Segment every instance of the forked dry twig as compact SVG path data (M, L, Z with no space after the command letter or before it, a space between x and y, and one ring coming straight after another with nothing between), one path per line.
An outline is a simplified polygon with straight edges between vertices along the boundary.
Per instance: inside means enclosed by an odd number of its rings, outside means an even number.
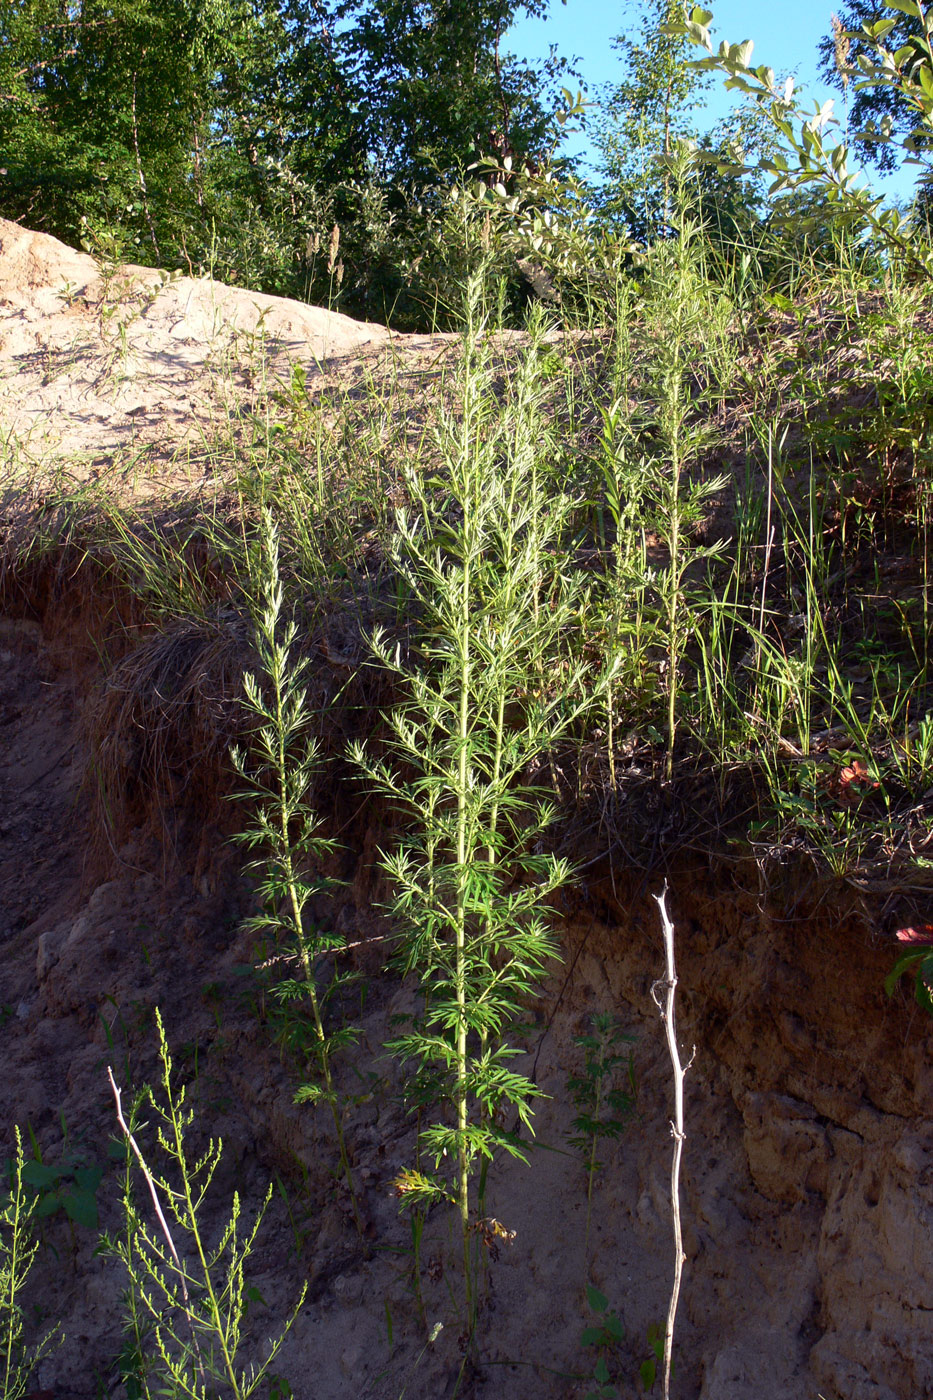
M675 997L677 982L674 939L675 931L666 907L668 886L666 880L661 894L654 896L660 910L666 957L666 977L655 983L650 990L665 1027L674 1080L675 1109L671 1129L674 1145L671 1175L671 1195L675 1248L675 1269L664 1340L663 1377L663 1400L670 1400L670 1385L673 1333L682 1280L683 1266L686 1261L683 1246L679 1191L681 1163L685 1138L684 1121L683 1086L685 1076L693 1062L696 1051L694 1046L687 1064L682 1066L676 1035L675 1014Z
M114 1079L112 1068L108 1064L107 1073L114 1096L118 1123L138 1163L146 1181L159 1224L175 1264L181 1288L185 1312L188 1320L194 1353L202 1383L207 1384L192 1310L186 1284L185 1270L176 1249L170 1229L159 1200L155 1181L123 1114L121 1092Z

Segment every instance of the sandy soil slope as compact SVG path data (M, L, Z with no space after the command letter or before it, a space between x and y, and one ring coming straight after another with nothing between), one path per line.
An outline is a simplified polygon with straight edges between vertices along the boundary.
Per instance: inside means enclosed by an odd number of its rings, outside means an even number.
M88 471L119 454L129 458L147 451L163 457L199 439L221 402L249 402L252 370L260 358L271 382L297 362L313 373L374 354L393 339L387 329L297 302L135 266L107 267L51 238L0 219L0 422L6 456L16 453L34 463L66 458Z
M363 1032L349 1081L359 1096L346 1121L368 1232L362 1248L334 1170L327 1114L293 1105L295 1080L261 1021L259 992L247 975L251 941L238 930L250 896L223 832L177 807L166 841L144 825L128 833L101 875L100 853L88 852L81 710L94 674L67 636L50 644L35 621L5 620L0 628L0 1008L0 1135L9 1143L14 1121L31 1127L47 1162L100 1166L100 1223L118 1229L120 1176L106 1149L115 1127L105 1065L129 1088L155 1079L153 1008L162 1008L177 1066L198 1113L197 1143L207 1131L224 1138L226 1157L204 1220L215 1231L236 1188L251 1218L270 1179L280 1182L249 1276L267 1305L251 1318L252 1356L285 1317L304 1280L310 1296L276 1365L301 1400L452 1396L459 1370L456 1248L447 1211L434 1211L424 1232L422 1286L428 1325L445 1324L429 1348L411 1285L411 1235L392 1186L400 1169L414 1162L414 1122L401 1103L399 1069L380 1048L415 1005L412 990L382 969L377 885L367 859L347 851L345 888L328 915L361 945L366 998L349 1008ZM880 991L887 955L868 946L853 923L759 911L755 891L698 866L671 876L681 956L682 1041L698 1051L687 1081L687 1139L683 1193L687 1266L678 1335L677 1400L910 1400L933 1390L933 1263L928 1245L933 1207L930 1041ZM583 1067L577 1038L597 1011L610 1011L630 1036L638 1107L628 1130L600 1148L588 1272L621 1316L626 1335L608 1356L622 1396L637 1396L649 1329L665 1317L672 1262L668 1196L670 1075L650 984L662 966L659 934L648 894L632 888L616 903L594 889L592 909L571 911L561 934L565 954L530 1017L519 1062L543 1089L529 1165L502 1163L492 1172L489 1209L516 1237L490 1260L479 1369L462 1393L486 1400L583 1400L597 1355L579 1341L591 1317L583 1297L586 1172L570 1141L575 1111L567 1081ZM116 1382L125 1281L119 1263L96 1253L97 1235L57 1214L48 1221L29 1295L40 1329L60 1321L65 1340L43 1365L39 1382L59 1400L124 1394ZM375 809L364 850L385 838ZM826 968L846 966L845 984L826 981Z

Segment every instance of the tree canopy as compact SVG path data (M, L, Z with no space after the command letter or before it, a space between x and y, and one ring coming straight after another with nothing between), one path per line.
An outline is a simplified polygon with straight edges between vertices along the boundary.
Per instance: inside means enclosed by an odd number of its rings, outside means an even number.
M419 184L464 166L488 150L529 155L544 146L548 124L547 89L563 67L556 57L537 67L508 54L504 37L518 12L542 15L549 0L253 0L9 0L0 10L0 114L0 213L74 242L94 228L119 228L157 261L199 263L218 258L225 271L278 289L276 268L304 244L313 196L367 180Z
M348 73L359 96L367 149L380 172L391 179L421 183L452 167L467 165L482 154L537 155L546 144L550 114L546 99L547 89L568 67L554 54L541 68L517 58L506 49L506 35L517 14L544 17L549 0L367 0L363 5L347 0L340 14L345 19L353 16L340 41Z

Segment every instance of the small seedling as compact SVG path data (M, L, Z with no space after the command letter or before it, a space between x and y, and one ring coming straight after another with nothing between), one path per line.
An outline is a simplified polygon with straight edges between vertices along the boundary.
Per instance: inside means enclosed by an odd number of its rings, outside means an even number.
M591 1310L596 1314L598 1321L593 1325L586 1327L581 1334L580 1341L581 1346L595 1348L599 1353L593 1368L593 1386L587 1393L585 1400L617 1400L619 1392L612 1380L608 1359L624 1338L624 1329L618 1315L610 1310L608 1297L592 1284L586 1284L587 1301Z
M3 1173L12 1191L18 1173L27 1198L30 1202L30 1215L34 1212L36 1220L46 1220L62 1210L73 1228L75 1224L96 1230L99 1224L96 1196L103 1174L102 1168L87 1165L80 1152L73 1152L69 1146L66 1126L62 1119L63 1141L61 1159L55 1164L46 1162L32 1129L28 1129L34 1156L19 1163L14 1158L4 1162Z
M917 1004L929 1014L933 1016L933 925L923 925L920 929L908 928L898 930L897 937L901 942L916 945L898 958L884 983L888 996L892 996L899 981L909 973L914 973L914 994Z
M36 1200L36 1217L44 1220L61 1210L71 1222L93 1229L98 1229L98 1213L96 1195L103 1174L101 1168L85 1166L74 1160L66 1160L53 1165L33 1159L24 1163L23 1180L25 1186L34 1193Z
M588 1263L593 1187L595 1175L601 1167L597 1152L600 1141L619 1137L631 1119L636 1099L632 1052L622 1050L622 1046L631 1042L632 1038L624 1033L610 1013L602 1013L592 1017L590 1033L575 1038L575 1044L584 1050L583 1074L568 1078L568 1089L579 1112L572 1125L576 1135L569 1138L570 1144L582 1153L587 1174L587 1207L584 1246L584 1269ZM626 1088L617 1083L622 1073L625 1077Z
M275 1185L276 1191L284 1204L292 1234L295 1257L300 1263L307 1240L307 1232L302 1226L293 1210L291 1201L285 1184L280 1174L275 1172Z
M218 1031L221 1029L223 1008L223 985L218 982L208 982L201 988L200 995L203 1004L209 1007Z
M651 1353L641 1364L639 1368L639 1377L645 1390L650 1391L655 1384L658 1368L663 1363L665 1344L665 1330L662 1324L652 1323L647 1330L647 1342ZM672 1362L671 1371L672 1376L675 1369Z

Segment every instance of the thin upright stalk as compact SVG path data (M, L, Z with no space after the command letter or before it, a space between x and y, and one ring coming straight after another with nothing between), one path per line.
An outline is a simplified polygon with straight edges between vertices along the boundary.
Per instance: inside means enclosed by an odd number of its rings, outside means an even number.
M470 809L469 780L469 749L472 688L471 616L472 596L472 515L470 496L475 495L476 485L471 479L470 462L474 447L472 376L468 375L465 384L460 465L464 475L464 547L460 599L458 752L457 761L457 840L456 847L457 893L455 937L455 991L457 1006L455 1101L456 1105L458 1171L457 1194L461 1228L468 1332L472 1335L475 1324L475 1300L471 1264L469 1203L470 1161L467 1140L468 1116L468 1047L466 891L468 872L468 825Z
M467 875L468 760L470 681L470 642L469 619L470 597L470 562L468 557L464 563L462 599L461 668L461 685L459 723L457 854L458 879L456 921L456 968L455 975L458 1016L457 1025L456 1103L458 1134L458 1204L462 1231L468 1326L472 1332L474 1303L470 1263L469 1213L469 1166L467 1146L467 1044L465 883Z
M769 423L767 441L767 512L765 530L766 539L759 614L759 636L764 634L766 598L771 556L774 540L774 527L772 523L773 493L773 428Z
M666 766L666 776L669 782L673 775L673 763L676 732L677 676L680 661L678 631L680 623L679 612L681 584L680 540L681 513L680 508L680 482L682 465L680 457L678 437L675 432L671 442L671 484L669 524L670 572L671 576L668 603L668 746Z
M593 1187L597 1165L597 1157L598 1135L594 1131L591 1137L590 1152L587 1164L588 1179L587 1184L587 1197L584 1242L584 1278L588 1278L589 1244L591 1227ZM602 1108L603 1087L600 1079L597 1083L597 1095L594 1107L594 1116L598 1122Z
M303 912L289 834L289 811L286 777L288 770L288 757L285 739L287 724L284 710L282 676L277 667L272 677L276 719L278 821L281 840L281 858L293 928L312 1013L314 1032L318 1041L318 1054L336 1135L341 1166L349 1193L358 1234L362 1237L363 1226L338 1103L312 963L303 932Z
M671 1129L674 1145L671 1172L671 1195L675 1252L674 1276L666 1326L663 1365L663 1400L670 1400L670 1382L674 1327L681 1288L683 1269L686 1259L683 1248L680 1202L680 1171L685 1138L683 1085L685 1076L694 1059L695 1047L686 1065L682 1064L676 1037L675 1002L677 979L675 960L675 931L666 907L668 887L666 881L662 893L654 897L659 907L661 917L666 959L666 977L653 985L652 996L659 1009L664 1024L673 1073L675 1109Z
M22 1151L20 1134L18 1126L16 1132L17 1152L11 1215L13 1225L9 1250L6 1281L7 1287L2 1302L3 1311L6 1315L5 1325L4 1372L3 1396L11 1394L13 1390L11 1379L14 1369L14 1347L17 1337L17 1311L16 1292L20 1282L21 1264L20 1248L21 1242L21 1231L20 1227L25 1205L22 1178Z

